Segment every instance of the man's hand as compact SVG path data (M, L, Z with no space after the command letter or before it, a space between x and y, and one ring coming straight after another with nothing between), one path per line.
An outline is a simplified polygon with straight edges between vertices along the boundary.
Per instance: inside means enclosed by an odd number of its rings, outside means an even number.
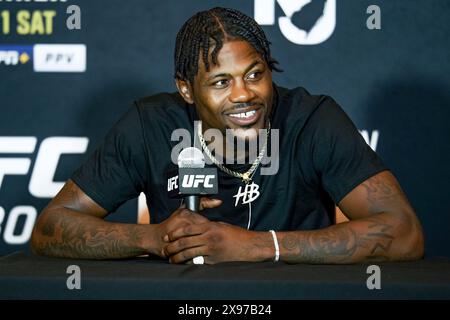
M249 231L245 229L222 222L208 222L198 224L192 224L181 227L169 233L165 240L169 243L164 248L165 255L170 257L170 263L181 263L190 262L195 256L203 256L206 264L212 264L229 261L261 261L273 259L274 253L274 247L272 237L269 232L261 232Z
M164 247L167 243L163 240L168 237L168 234L175 230L194 224L194 225L209 222L209 220L200 214L191 211L185 208L185 206L183 205L172 213L169 218L164 221L156 226L156 231L152 240L153 244L156 245L156 249L150 250L154 253L162 257L167 257L164 251ZM200 200L200 211L207 208L214 208L219 206L223 203L221 200L202 197Z

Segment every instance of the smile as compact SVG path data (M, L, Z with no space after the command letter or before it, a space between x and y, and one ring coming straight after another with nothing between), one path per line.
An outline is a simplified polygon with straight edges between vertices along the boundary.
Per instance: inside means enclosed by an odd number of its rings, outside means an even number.
M256 114L256 110L252 110L254 111L250 111L245 113L233 114L229 114L230 117L239 118L247 119L255 115Z
M252 125L257 122L260 118L262 116L263 112L262 113L263 108L259 108L255 110L250 110L245 112L235 113L230 113L226 115L231 122L235 125L240 126L247 126Z

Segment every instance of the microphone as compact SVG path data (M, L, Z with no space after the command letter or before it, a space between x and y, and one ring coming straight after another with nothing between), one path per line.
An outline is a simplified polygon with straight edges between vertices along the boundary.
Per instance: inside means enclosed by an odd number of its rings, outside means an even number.
M179 155L177 160L178 164L178 175L169 174L168 179L168 191L170 197L182 197L184 198L187 209L199 213L200 195L209 195L218 193L218 181L217 168L205 168L205 160L202 151L194 147L189 147L182 150ZM198 256L193 259L193 264L204 264L204 256Z
M190 168L203 169L205 166L205 160L202 152L198 149L194 147L189 147L182 150L179 155L177 160L179 168ZM197 212L199 211L199 207L200 199L197 194L193 194L185 196L184 200L187 208L192 211Z

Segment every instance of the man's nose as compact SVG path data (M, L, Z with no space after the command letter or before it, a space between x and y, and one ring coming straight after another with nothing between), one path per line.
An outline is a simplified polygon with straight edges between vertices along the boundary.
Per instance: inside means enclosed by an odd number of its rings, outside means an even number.
M235 81L232 87L231 92L229 98L230 102L235 103L243 103L251 101L254 97L255 95L253 91L249 88L245 81L241 79L242 80Z

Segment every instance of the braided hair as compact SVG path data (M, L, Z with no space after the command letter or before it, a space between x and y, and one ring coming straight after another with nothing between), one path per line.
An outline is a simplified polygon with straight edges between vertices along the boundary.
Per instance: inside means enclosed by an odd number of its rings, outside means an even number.
M211 60L214 65L217 65L217 56L224 42L237 39L247 41L263 58L271 70L282 71L275 66L279 63L272 57L270 51L270 43L267 39L261 27L257 24L255 20L244 14L236 10L228 8L216 7L215 8L197 13L184 24L177 35L174 59L175 65L175 78L183 80L187 80L192 83L195 76L198 72L200 53L207 72L210 68L210 62L208 55L210 47L214 46L211 55Z

